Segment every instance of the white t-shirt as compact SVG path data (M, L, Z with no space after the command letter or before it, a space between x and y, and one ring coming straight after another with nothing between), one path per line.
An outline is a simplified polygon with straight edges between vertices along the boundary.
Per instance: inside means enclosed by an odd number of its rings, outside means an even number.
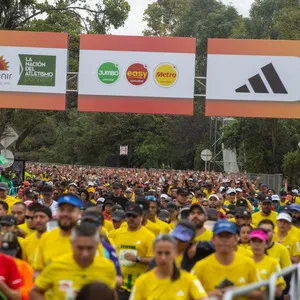
M52 218L56 218L57 214L58 205L56 201L52 200L52 202L50 206L49 207L51 210L52 214ZM39 201L40 204L44 205L44 201L45 200L41 199Z

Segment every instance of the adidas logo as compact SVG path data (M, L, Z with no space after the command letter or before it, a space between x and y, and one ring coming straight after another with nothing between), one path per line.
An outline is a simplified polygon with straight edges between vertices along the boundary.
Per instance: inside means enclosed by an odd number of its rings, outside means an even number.
M264 79L259 73L254 76L248 79L249 83L253 89L254 93L259 93L270 94L269 90L272 90L274 94L288 94L288 93L284 85L279 76L272 63L269 64L261 68L261 70L264 76ZM236 89L236 93L251 93L247 84L244 85ZM266 83L269 85L270 89L268 90Z

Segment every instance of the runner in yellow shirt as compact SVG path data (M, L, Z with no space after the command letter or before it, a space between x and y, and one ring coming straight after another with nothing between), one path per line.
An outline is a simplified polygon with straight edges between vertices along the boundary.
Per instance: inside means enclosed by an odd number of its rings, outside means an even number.
M288 250L290 254L292 262L295 263L299 263L300 261L300 241L295 238L290 232L290 231L292 227L292 218L288 213L284 212L278 214L277 219L277 225L278 227L277 234L274 235L274 240L279 243L285 246Z
M205 228L204 225L207 219L207 217L206 212L204 208L198 204L193 204L190 208L190 210L188 218L190 220L195 224L196 228L196 234L194 240L194 242L203 241L208 241L212 240L213 234L210 230Z
M178 268L175 263L176 253L176 240L168 235L159 235L154 242L154 256L156 267L152 270L140 276L136 281L129 300L163 300L167 299L198 300L202 300L207 299L207 295L200 282L195 276L185 271Z
M118 291L119 299L128 299L133 285L138 277L142 274L146 272L149 263L153 255L153 242L155 237L149 230L142 226L143 212L143 206L138 204L133 203L128 206L126 213L126 222L128 226L122 226L114 232L114 243L119 257L123 279L123 283L122 288Z
M36 229L35 233L34 233L25 239L24 240L22 244L22 258L26 261L32 266L33 266L35 254L41 237L47 230L47 225L48 221L52 219L52 213L50 207L41 206L37 207L34 211L33 219L34 225Z
M225 291L232 287L237 287L256 282L258 280L255 266L253 261L249 258L235 253L235 249L237 242L237 232L236 225L227 220L220 220L216 222L213 231L213 242L217 251L204 259L196 263L192 271L201 282L209 297L217 297L222 298ZM261 291L253 291L250 296L261 295ZM240 300L244 298L236 298Z
M266 198L262 200L262 207L261 205L262 210L258 212L252 214L252 222L256 228L260 222L265 219L269 219L270 220L275 224L276 224L276 220L277 214L276 212L272 211L272 200L267 197Z
M96 254L100 240L98 231L96 226L87 222L84 222L73 229L71 241L72 241L72 252L63 255L55 259L48 265L44 269L35 281L35 285L30 294L31 299L41 299L46 291L51 291L51 299L61 300L68 299L75 299L77 293L83 286L94 281L101 281L107 284L113 290L116 286L116 272L113 263L109 260L103 257L96 256Z
M7 203L9 208L8 210L8 214L11 214L11 210L13 205L18 202L20 202L20 200L14 198L8 195L8 184L4 182L0 182L0 200L1 200Z
M267 246L268 238L268 234L261 228L255 229L249 235L250 240L250 244L253 252L253 259L255 263L256 269L258 273L259 279L261 281L269 279L272 274L281 271L280 265L276 259L270 257L265 254L265 250ZM286 284L283 277L279 277L277 281L276 293L276 297L280 297L285 289Z

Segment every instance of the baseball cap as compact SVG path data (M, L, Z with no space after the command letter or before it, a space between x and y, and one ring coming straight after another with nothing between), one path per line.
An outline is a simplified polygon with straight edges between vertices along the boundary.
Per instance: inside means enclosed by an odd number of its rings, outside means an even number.
M16 225L17 225L17 220L15 216L11 215L4 215L6 216L2 216L0 222L1 226L3 224L11 226Z
M87 189L88 193L94 193L95 191L96 190L92 187L91 187Z
M51 195L53 191L53 189L51 185L44 185L41 189L41 193L45 195Z
M240 199L236 201L236 207L247 207L248 205L247 201L244 199Z
M280 201L280 199L278 195L277 194L273 194L275 195L272 195L271 200L274 201Z
M2 245L0 249L0 252L13 257L15 256L18 250L19 246L16 233L10 232L6 232L2 234L1 233L1 237Z
M236 192L242 192L244 191L240 188L236 188Z
M262 200L262 204L267 203L272 203L272 200L268 197L264 197L266 198Z
M245 209L237 209L235 213L235 217L238 218L246 217L251 218L251 212L249 210Z
M289 222L290 223L292 223L292 218L289 214L285 212L280 212L282 213L279 213L276 219L277 220L285 220Z
M237 229L235 224L232 222L225 219L221 220L218 220L214 226L213 230L213 234L216 235L221 234L219 233L227 232L231 233L235 235L237 233Z
M170 214L168 210L164 209L161 209L158 214L158 218L163 221L168 222L169 222L170 218Z
M292 204L290 207L290 208L292 211L296 211L300 212L300 205L298 204Z
M185 226L181 224L177 224L174 229L171 233L171 237L172 236L177 239L183 242L188 242L192 240L195 234L195 230L192 229Z
M215 194L213 194L209 196L208 200L209 200L214 197L219 201L219 197Z
M170 197L166 194L161 194L160 199L162 199L166 200Z
M98 226L102 223L103 219L103 215L96 211L86 211L88 212L84 212L81 219L82 222L88 222L97 223Z
M181 187L177 189L177 194L182 195L183 195L187 196L189 193L187 189L185 188L181 188Z
M132 193L132 188L127 188L125 192L130 193Z
M112 220L115 221L120 221L125 219L125 212L122 210L115 210L112 214Z
M104 206L108 204L112 205L112 206L116 203L111 199L107 199L103 202L103 206Z
M236 190L232 188L230 188L226 191L226 195L227 194L235 193L236 195Z
M203 207L197 203L193 204L192 204L190 208L190 213L193 209L197 208L200 209L202 213L206 215L207 214L205 209L203 208L205 207Z
M173 212L177 210L177 205L172 201L171 201L166 205L166 209L169 211L172 211Z
M287 192L285 191L280 191L280 197L283 199L285 199L287 195Z
M291 192L296 195L299 195L299 191L297 189L293 189Z
M8 184L3 182L0 182L0 190L8 190Z
M76 207L80 208L82 207L82 203L79 197L76 196L72 194L64 194L66 195L62 195L57 201L58 205L65 204L69 204Z
M257 238L263 241L267 241L268 239L268 234L262 230L258 229L255 229L250 232L249 237L251 239Z
M112 184L112 188L119 189L117 188L121 188L121 184L119 182L115 182Z
M25 194L23 195L29 196L27 195L32 195L34 193L32 189L28 188L26 188L27 189L24 189L23 193Z
M89 186L93 187L94 185L94 183L90 181L88 182L88 186Z
M130 204L127 208L127 209L125 213L126 216L132 215L139 216L143 215L143 206L141 205L135 204L134 203Z
M70 188L72 186L78 189L78 188L77 184L73 182L74 183L70 183L69 186Z

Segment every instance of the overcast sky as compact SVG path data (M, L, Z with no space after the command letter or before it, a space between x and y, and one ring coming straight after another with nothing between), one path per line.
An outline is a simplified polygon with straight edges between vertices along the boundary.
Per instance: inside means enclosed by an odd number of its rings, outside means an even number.
M115 34L124 35L142 35L142 31L146 28L145 24L142 20L143 18L143 14L148 5L149 4L155 2L155 0L127 0L131 6L131 10L128 18L125 23L124 27L117 30L111 30L111 33ZM222 2L226 4L230 4L236 7L239 12L247 17L251 5L255 0L222 0Z

